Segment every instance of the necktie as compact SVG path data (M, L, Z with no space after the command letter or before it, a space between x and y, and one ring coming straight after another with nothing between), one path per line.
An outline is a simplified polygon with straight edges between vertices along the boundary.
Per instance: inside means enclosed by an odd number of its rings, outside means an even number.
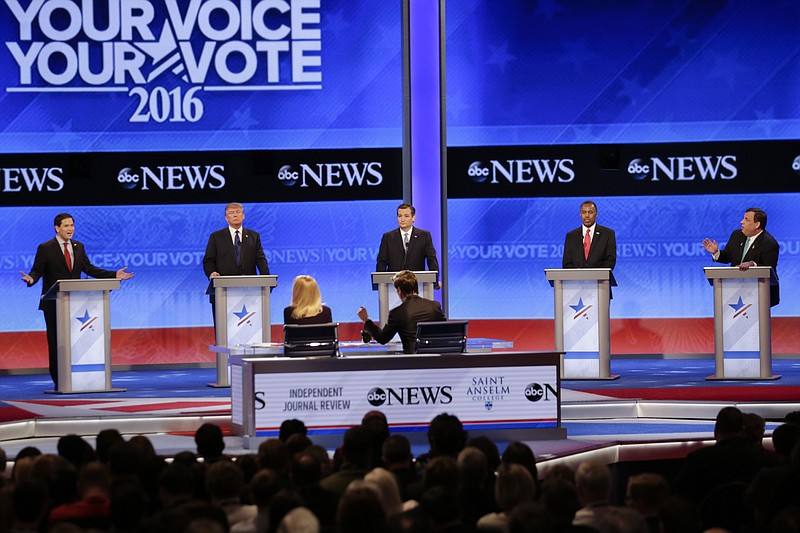
M234 246L235 256L236 261L237 265L241 265L240 248L241 241L240 240L239 234L239 230L235 230Z
M743 249L742 256L740 262L740 263L744 262L744 259L746 254L749 249L751 241L751 237L748 237L745 242Z
M69 271L72 272L72 260L68 244L67 242L64 242L64 255L66 264Z
M404 253L407 253L409 241L409 233L404 233L404 238L403 236L404 242Z
M591 243L590 235L590 231L588 230L585 232L583 244L585 257L588 261L588 257Z

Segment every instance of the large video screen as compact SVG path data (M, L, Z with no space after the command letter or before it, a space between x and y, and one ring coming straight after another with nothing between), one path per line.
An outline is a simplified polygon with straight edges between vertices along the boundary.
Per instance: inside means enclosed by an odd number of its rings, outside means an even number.
M717 0L601 1L587 2L514 0L499 2L476 0L449 0L447 5L447 137L449 146L465 146L585 143L701 142L715 140L797 139L800 135L800 95L797 28L800 23L800 8L796 3L779 0Z
M0 132L0 153L20 152L171 151L377 147L400 147L402 106L400 4L367 0L259 0L211 1L145 0L137 2L22 1L9 0L0 4Z

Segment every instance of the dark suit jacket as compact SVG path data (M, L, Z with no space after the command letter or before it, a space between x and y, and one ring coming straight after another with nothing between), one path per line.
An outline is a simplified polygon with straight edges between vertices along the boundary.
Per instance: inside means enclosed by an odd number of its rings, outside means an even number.
M779 244L765 229L751 245L742 261L742 253L746 239L741 230L734 230L724 248L720 250L717 262L728 263L732 266L738 266L741 262L753 261L759 266L769 266L773 268L777 281L777 267L779 255ZM779 283L770 287L771 307L779 304Z
M383 234L378 253L376 267L377 272L409 270L416 271L439 271L438 261L430 232L413 227L409 243L407 255L404 251L404 246L400 229L398 228ZM424 267L427 259L427 268Z
M203 261L204 270L207 278L215 271L224 276L247 275L256 275L258 269L258 274L265 275L269 274L268 264L261 243L260 236L257 232L241 227L241 244L240 249L241 265L237 265L235 257L234 246L227 227L210 234Z
M418 295L410 295L400 305L390 310L387 322L382 329L371 320L365 321L365 330L381 344L385 344L391 340L395 334L399 333L403 346L404 353L414 353L416 334L416 326L418 322L443 321L445 317L441 309L439 302L422 298Z
M562 268L614 268L616 261L616 240L614 230L597 224L595 230L591 244L588 259L584 256L583 243L583 227L576 228L566 234L562 264Z
M284 312L284 324L296 324L300 325L315 324L325 324L333 322L332 319L332 314L330 308L323 305L322 308L322 312L314 316L297 319L291 316L294 307L290 306L285 307Z
M50 289L57 280L64 279L80 279L82 272L93 278L116 278L116 272L94 266L90 261L81 242L72 239L72 259L73 267L71 272L67 267L64 255L63 248L59 245L58 240L54 238L44 242L38 246L33 265L29 274L33 279L32 285L43 277L42 296ZM46 305L52 305L54 310L55 302L47 302L41 299L39 309L43 310Z

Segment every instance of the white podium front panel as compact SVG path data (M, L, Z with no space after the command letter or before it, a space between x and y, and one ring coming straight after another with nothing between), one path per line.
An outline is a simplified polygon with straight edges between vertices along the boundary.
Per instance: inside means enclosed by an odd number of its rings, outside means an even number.
M105 351L106 343L105 326L104 295L102 291L78 291L70 293L69 299L70 351L71 391L98 391L106 388L106 356Z
M226 292L227 338L229 345L248 344L263 342L262 327L262 288L258 285L248 287L227 287Z
M760 319L758 301L758 284L751 279L740 279L731 278L721 280L723 309L722 322L723 331L724 375L730 378L760 377L760 338L759 327Z
M600 372L599 365L598 289L598 284L596 280L570 280L563 282L563 294L562 299L564 312L562 317L564 344L564 375L573 378L589 378L598 376Z

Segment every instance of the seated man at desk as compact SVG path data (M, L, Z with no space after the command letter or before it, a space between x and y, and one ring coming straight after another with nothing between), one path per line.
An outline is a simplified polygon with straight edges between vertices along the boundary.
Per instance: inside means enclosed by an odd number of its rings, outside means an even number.
M416 337L416 327L418 322L441 321L446 320L439 302L423 298L418 295L418 281L414 273L408 270L404 270L397 273L394 278L394 286L402 303L389 312L387 323L381 329L370 319L366 310L363 306L359 308L358 317L365 322L363 330L374 337L377 342L385 344L391 340L395 334L399 333L402 343L404 353L414 353L414 349Z

